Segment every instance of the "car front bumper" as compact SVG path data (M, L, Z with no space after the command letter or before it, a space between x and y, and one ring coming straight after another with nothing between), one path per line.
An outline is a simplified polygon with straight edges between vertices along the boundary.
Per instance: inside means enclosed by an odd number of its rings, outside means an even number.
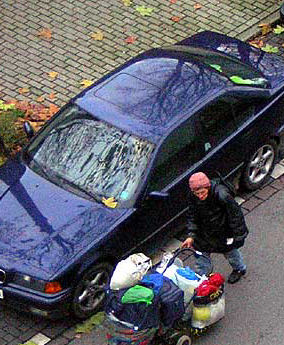
M23 287L14 285L4 286L0 286L0 305L3 305L22 311L51 319L58 319L63 317L69 314L71 299L72 297L71 288L62 291L53 295L31 290Z

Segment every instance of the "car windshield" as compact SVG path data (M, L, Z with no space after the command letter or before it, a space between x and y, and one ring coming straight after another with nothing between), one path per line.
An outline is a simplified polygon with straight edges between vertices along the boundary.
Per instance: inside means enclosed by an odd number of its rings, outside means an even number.
M36 136L24 152L23 156L29 166L32 170L56 184L70 191L83 197L92 198L103 203L109 207L132 207L137 197L137 193L154 149L154 144L114 127L95 118L75 105L69 105L61 110L59 114Z
M178 52L182 52L192 59L213 68L220 73L224 75L235 84L246 85L260 87L267 87L268 83L268 80L264 78L262 73L251 66L231 56L225 55L221 52L212 51L207 49L200 48L188 46L177 46L172 46L166 47L164 49Z

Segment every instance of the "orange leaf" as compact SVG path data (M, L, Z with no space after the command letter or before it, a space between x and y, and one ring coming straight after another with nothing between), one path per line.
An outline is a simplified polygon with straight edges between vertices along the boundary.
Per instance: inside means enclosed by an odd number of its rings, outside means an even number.
M44 101L45 100L44 96L39 96L41 97L38 97L36 101L40 103Z
M203 8L201 7L203 6L198 3L197 3L194 5L194 9L197 10L201 8Z
M27 88L20 88L19 91L20 95L21 94L29 93L31 91Z
M131 36L130 36L126 38L125 41L126 43L131 44L135 42L136 38L137 37Z
M58 76L58 72L57 72L51 71L53 72L48 72L49 77L53 79L54 79Z
M178 1L176 0L170 0L171 5L172 4L174 4Z
M175 22L179 22L181 19L181 18L177 16L174 16L170 19Z
M52 31L50 29L46 28L42 29L40 32L39 30L38 36L43 37L41 38L51 39L52 35Z
M59 107L54 104L50 104L49 107L49 113L50 115L54 115L59 109Z
M263 41L259 39L254 39L256 40L249 41L249 44L257 48L260 48L264 46L264 42Z
M50 100L56 99L55 98L55 93L53 92L48 96Z

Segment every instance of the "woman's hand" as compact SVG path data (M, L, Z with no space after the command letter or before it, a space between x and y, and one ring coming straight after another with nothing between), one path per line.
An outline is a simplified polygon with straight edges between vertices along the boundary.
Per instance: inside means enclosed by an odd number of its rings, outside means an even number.
M189 237L182 243L181 248L192 248L193 246L194 239L190 237Z

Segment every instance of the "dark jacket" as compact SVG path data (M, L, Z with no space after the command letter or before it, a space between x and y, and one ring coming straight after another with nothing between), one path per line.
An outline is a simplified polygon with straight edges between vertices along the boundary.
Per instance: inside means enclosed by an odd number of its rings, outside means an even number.
M202 252L215 252L223 253L242 246L247 235L249 234L241 208L234 199L227 187L212 180L208 197L203 201L197 198L194 194L190 192L189 199L189 206L187 218L187 227L189 232L188 236L194 238L194 248ZM226 243L227 238L234 238L233 244L228 246Z

